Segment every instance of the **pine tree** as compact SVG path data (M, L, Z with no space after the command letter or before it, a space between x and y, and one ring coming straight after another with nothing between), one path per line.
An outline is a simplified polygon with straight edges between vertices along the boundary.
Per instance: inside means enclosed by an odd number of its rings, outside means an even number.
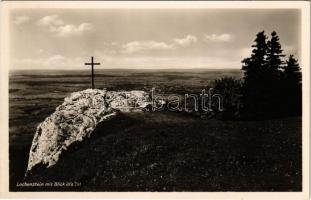
M282 59L285 55L282 54L283 50L281 49L281 45L279 41L279 38L276 32L274 30L271 34L271 38L267 43L268 50L267 51L267 59L266 57L267 65L266 70L267 76L268 74L270 79L271 77L271 81L275 81L280 80L280 70L282 67L283 62Z
M244 63L242 70L244 70L245 77L244 78L247 82L248 80L252 81L254 79L258 78L258 72L262 71L265 65L265 57L267 49L267 46L266 41L267 37L265 35L263 30L262 32L260 32L256 35L256 39L254 40L255 44L251 46L254 48L252 51L251 57L243 60L242 63Z
M294 57L294 55L290 55L287 61L286 60L286 65L284 68L284 77L287 82L291 85L295 87L301 84L302 78L301 69L298 63L298 59L297 61Z
M243 63L242 70L244 71L243 94L243 102L245 110L251 111L260 110L262 106L262 100L261 102L262 95L265 89L262 82L264 73L263 73L266 66L266 61L267 45L266 40L267 38L263 30L256 35L255 44L251 46L253 47L252 53L250 57L243 60L242 63Z
M289 115L297 115L301 114L302 110L302 89L301 85L302 77L301 69L299 65L297 60L295 59L293 55L290 55L288 59L284 68L284 76L283 85L284 89L283 90L285 95L286 95L283 100L285 105L284 106Z
M299 65L297 60L291 55L285 65L282 59L284 57L278 35L274 30L271 34L271 39L266 42L267 38L265 35L264 31L257 33L251 56L242 61L243 64L242 69L244 72L244 79L242 89L242 103L244 106L244 111L260 117L267 117L279 116L283 114L297 114L301 113L301 101L302 97L301 82L301 74Z
M265 92L263 95L267 102L266 106L266 110L270 112L272 115L272 113L278 115L283 109L283 107L280 102L283 100L282 97L283 94L281 89L279 88L282 88L282 84L281 80L282 76L282 71L281 71L283 63L282 59L285 55L282 54L283 51L280 44L278 35L274 30L271 34L271 38L267 43L267 49L266 64L263 74L264 72L263 80L262 80L265 88L266 88Z

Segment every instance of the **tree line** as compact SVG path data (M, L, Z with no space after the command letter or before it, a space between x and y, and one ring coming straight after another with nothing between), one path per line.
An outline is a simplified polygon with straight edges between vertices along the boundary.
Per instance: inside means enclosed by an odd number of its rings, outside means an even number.
M302 78L301 69L297 60L294 55L290 55L286 58L283 52L279 38L275 30L271 34L269 39L263 30L257 34L252 47L252 51L250 56L242 60L242 65L243 77L240 81L231 77L223 78L215 81L213 86L217 92L223 95L225 112L224 113L230 118L234 117L257 118L277 117L287 115L301 115L302 109Z

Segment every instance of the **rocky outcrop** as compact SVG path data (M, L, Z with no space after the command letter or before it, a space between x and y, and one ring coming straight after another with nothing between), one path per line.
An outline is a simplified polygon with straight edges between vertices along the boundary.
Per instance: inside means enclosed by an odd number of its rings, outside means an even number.
M116 116L117 112L134 112L143 111L147 106L152 104L151 100L148 93L143 91L111 91L94 89L89 89L82 91L73 93L68 97L64 101L61 105L57 107L54 113L39 124L35 133L30 151L28 165L26 174L32 170L35 165L42 164L48 167L52 166L57 163L62 152L68 148L72 144L78 141L82 141L84 138L89 137L97 125L100 121L108 120L113 117Z

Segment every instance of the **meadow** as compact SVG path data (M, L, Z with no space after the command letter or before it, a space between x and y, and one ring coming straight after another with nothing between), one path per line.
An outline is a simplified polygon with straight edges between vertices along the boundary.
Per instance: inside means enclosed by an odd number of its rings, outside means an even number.
M30 190L46 190L57 191L62 190L99 191L301 191L302 178L301 163L301 117L290 117L266 120L248 121L225 121L214 119L206 119L182 113L160 112L134 113L123 115L109 122L104 122L97 127L90 139L74 146L65 153L59 163L51 168L41 170L26 181L59 182L73 182L80 183L79 187L17 187L15 183L23 181L30 147L37 125L52 113L58 105L62 103L64 98L72 92L90 88L90 71L70 71L36 70L34 71L10 71L9 98L10 189L15 191ZM223 77L229 77L241 78L241 70L125 70L95 70L95 85L97 89L106 88L110 90L142 90L149 91L155 87L159 93L170 94L199 93L208 87L213 80Z

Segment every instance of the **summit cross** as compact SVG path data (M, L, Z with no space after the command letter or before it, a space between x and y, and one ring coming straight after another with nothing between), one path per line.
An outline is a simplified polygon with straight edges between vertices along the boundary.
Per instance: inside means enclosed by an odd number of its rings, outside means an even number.
M85 65L91 65L92 69L92 89L96 88L94 86L94 65L100 65L100 63L94 63L94 59L92 55L91 59L91 63L85 63Z

